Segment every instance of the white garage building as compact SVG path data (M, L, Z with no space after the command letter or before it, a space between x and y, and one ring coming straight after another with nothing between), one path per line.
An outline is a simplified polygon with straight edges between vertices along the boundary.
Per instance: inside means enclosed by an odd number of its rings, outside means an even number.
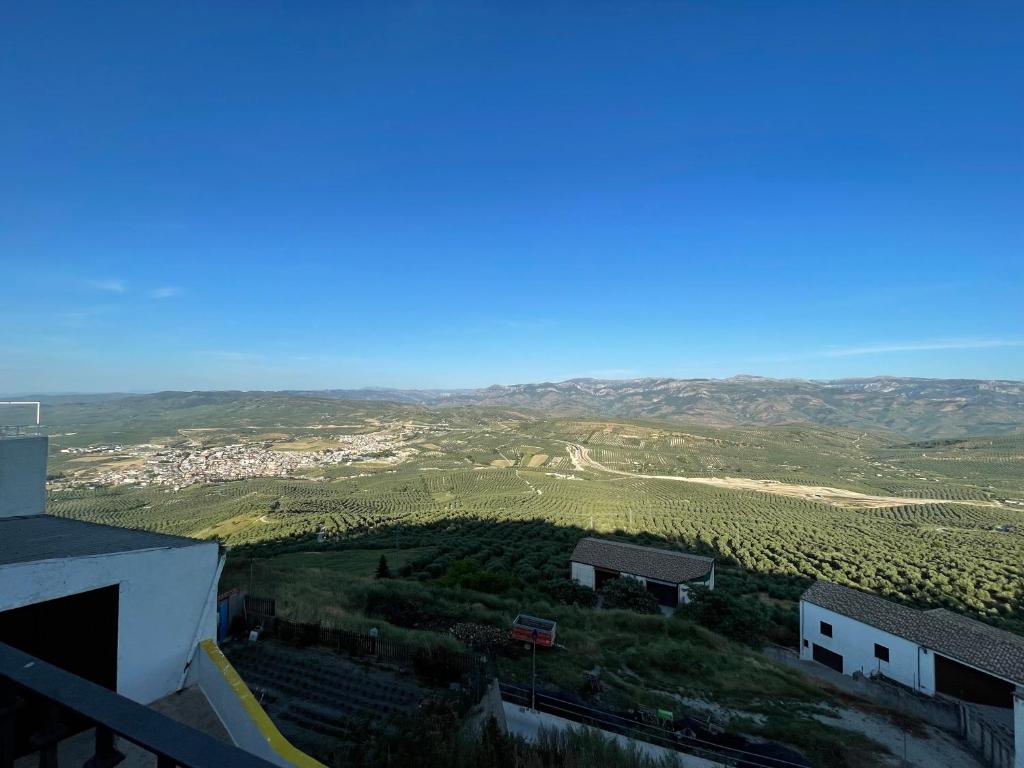
M929 696L941 694L977 704L1014 709L1017 767L1024 768L1024 638L943 609L919 610L841 585L818 581L802 594L800 605L801 658L818 662L846 675L882 676Z
M571 578L579 583L598 590L608 581L624 575L644 584L662 606L671 608L688 601L689 589L695 585L714 590L715 563L713 558L670 550L590 537L585 537L578 542L571 557Z

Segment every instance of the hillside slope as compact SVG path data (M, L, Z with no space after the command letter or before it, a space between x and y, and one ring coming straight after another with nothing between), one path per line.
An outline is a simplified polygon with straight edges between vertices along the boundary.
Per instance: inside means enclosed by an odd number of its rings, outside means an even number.
M782 380L740 375L726 380L653 378L630 380L575 379L556 383L536 383L453 391L337 390L319 394L334 397L389 400L427 405L480 405L536 409L550 414L591 415L717 425L773 425L802 422L869 430L886 430L917 437L942 437L1004 433L1024 428L1024 382L880 377L829 381Z

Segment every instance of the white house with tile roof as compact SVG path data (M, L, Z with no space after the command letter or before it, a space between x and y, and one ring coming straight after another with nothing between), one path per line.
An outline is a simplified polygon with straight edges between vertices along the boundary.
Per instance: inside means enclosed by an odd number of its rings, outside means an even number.
M1015 728L1015 768L1024 768L1024 637L942 609L919 610L838 584L818 581L802 594L800 605L800 658L815 661L842 673L884 677L928 696L943 695L978 704L1012 709Z

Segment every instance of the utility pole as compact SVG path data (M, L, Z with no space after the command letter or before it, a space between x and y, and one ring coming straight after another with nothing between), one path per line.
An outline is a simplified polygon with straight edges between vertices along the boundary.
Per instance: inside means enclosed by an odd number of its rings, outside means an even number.
M533 712L536 712L536 659L537 629L532 629L532 643L533 647L532 652L532 675L531 698L531 708Z

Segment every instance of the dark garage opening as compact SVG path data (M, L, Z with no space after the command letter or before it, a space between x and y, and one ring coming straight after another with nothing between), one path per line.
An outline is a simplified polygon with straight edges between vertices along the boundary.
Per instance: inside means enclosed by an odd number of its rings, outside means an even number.
M1013 699L1014 685L998 678L935 653L935 666L936 688L938 692L970 702L985 705L1009 708L1013 708Z
M843 656L817 644L813 644L813 660L829 667L838 672L843 673Z
M119 588L114 585L65 597L0 612L0 641L111 690L117 690L118 612ZM30 751L29 736L38 731L45 715L43 703L30 701L18 717L16 751L20 756ZM69 735L83 729L83 724L65 712L60 719Z
M595 589L600 590L606 583L619 577L620 572L601 568L595 566Z
M647 591L650 592L661 606L674 607L678 605L678 590L677 586L655 582L647 580L646 585Z

